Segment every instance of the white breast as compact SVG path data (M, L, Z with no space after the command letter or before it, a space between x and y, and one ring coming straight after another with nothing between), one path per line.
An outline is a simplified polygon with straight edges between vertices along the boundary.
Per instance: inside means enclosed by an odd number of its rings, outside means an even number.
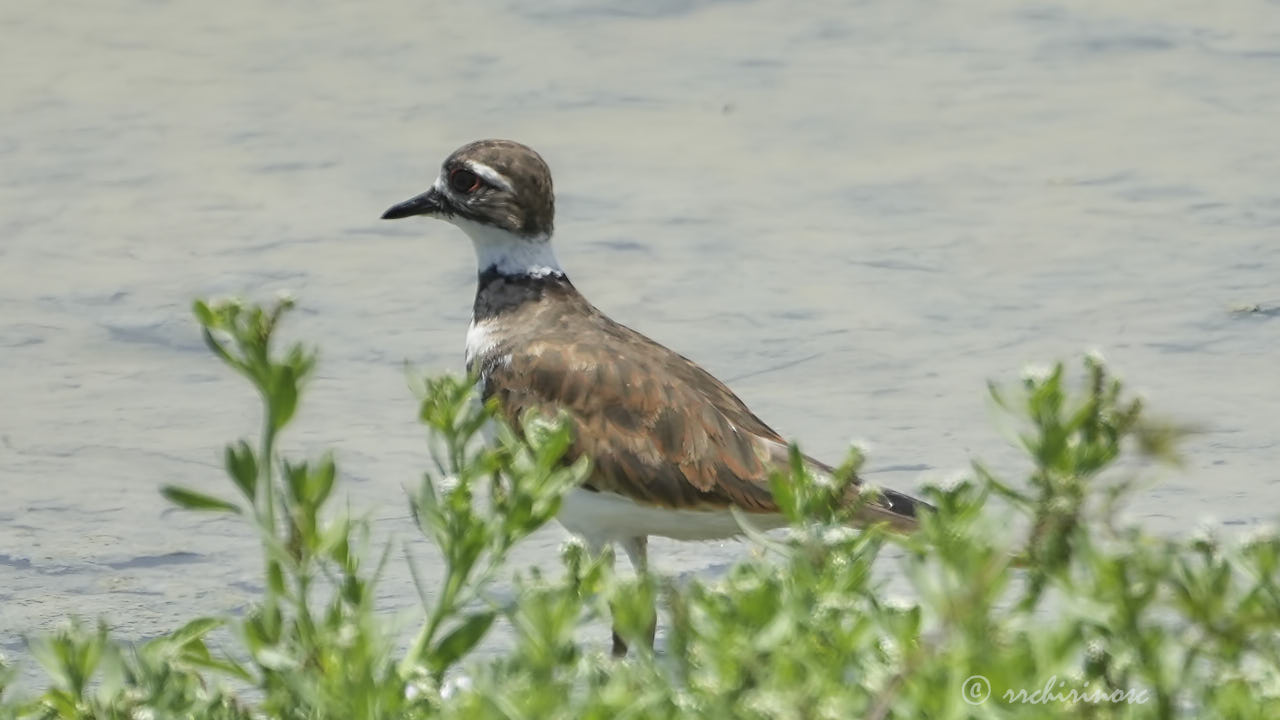
M737 537L743 532L733 514L727 510L672 509L643 504L615 493L573 489L564 497L558 517L561 524L572 533L580 536L590 545L599 547L610 542L643 536L653 535L682 540L711 540ZM761 529L770 529L785 526L787 522L779 515L749 514L751 524Z
M473 320L469 326L466 337L465 352L465 361L467 369L471 369L476 359L485 355L492 351L496 345L496 338L490 325L482 321L478 323Z
M466 337L465 354L465 366L469 373L474 371L483 373L484 365L482 361L479 366L472 365L475 360L483 357L494 350L496 343L492 328L483 323L477 323L473 320L469 326ZM481 427L480 434L486 444L492 445L496 438L496 428L491 420ZM477 393L474 397L474 401L478 407L482 403L481 394ZM482 388L486 378L480 377Z

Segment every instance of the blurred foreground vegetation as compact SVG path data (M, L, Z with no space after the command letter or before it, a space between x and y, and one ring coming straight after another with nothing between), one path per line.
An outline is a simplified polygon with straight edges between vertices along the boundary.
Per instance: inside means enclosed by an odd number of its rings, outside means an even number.
M134 646L116 641L105 628L72 623L56 634L30 638L31 654L47 673L47 687L23 698L4 688L15 669L0 667L0 718L797 718L1137 717L1280 718L1280 539L1272 529L1228 541L1203 531L1167 539L1146 534L1122 515L1152 461L1174 462L1178 431L1152 421L1097 359L1085 359L1080 383L1058 365L991 394L1015 422L1029 463L1025 478L999 478L977 463L968 475L924 492L937 509L909 539L846 529L844 510L831 503L861 461L854 453L835 483L811 479L798 464L774 482L774 492L794 527L786 536L747 533L760 549L718 579L675 582L653 576L614 575L610 563L567 543L559 577L518 572L515 600L499 601L489 590L512 546L555 516L561 494L580 480L587 467L560 463L570 437L553 419L528 417L519 432L500 426L494 443L480 442L479 429L492 420L465 381L429 378L418 388L434 461L410 502L416 522L441 553L446 574L438 587L422 588L422 621L407 645L375 605L375 584L390 552L369 549L367 520L332 502L338 473L330 456L304 460L281 457L274 445L296 411L316 354L300 345L278 350L272 338L291 305L195 304L210 350L254 385L263 399L261 436L226 447L228 488L217 496L172 486L162 490L170 500L193 511L239 513L261 536L265 594L244 618L197 618L162 638ZM583 642L578 627L614 616L633 650L627 659L610 658L605 635ZM514 647L502 658L471 659L473 648L501 622L514 631ZM664 632L656 654L642 642L656 603ZM911 592L892 598L883 588L885 575L902 577ZM209 633L225 626L234 642L220 649L205 641Z

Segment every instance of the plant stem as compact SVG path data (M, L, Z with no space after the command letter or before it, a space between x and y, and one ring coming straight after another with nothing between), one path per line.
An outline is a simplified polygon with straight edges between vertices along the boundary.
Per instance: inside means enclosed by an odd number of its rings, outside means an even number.
M276 539L276 526L273 475L275 430L273 426L270 396L264 387L264 416L260 452L257 504L259 521L264 535L263 539L266 576L266 591L264 601L265 616L273 622L276 615L278 599L275 590L272 586L272 579L280 575L279 562L275 557L272 545Z
M409 672L419 663L444 618L452 611L452 607L458 584L455 579L455 573L451 564L447 569L444 589L430 616L400 664L400 673L402 677L407 677Z

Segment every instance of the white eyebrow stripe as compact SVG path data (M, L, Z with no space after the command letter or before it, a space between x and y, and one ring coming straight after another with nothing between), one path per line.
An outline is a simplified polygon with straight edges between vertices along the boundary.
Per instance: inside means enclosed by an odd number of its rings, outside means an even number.
M510 182L506 177L489 166L475 161L468 161L464 164L478 176L487 182L508 192L513 192L513 188Z

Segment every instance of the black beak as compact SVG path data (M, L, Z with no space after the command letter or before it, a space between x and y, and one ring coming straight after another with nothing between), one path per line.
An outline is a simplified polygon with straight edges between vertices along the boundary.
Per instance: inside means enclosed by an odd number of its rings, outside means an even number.
M445 208L444 204L445 200L436 189L432 188L425 192L391 207L382 214L382 219L398 219L418 215L435 215L442 212Z

